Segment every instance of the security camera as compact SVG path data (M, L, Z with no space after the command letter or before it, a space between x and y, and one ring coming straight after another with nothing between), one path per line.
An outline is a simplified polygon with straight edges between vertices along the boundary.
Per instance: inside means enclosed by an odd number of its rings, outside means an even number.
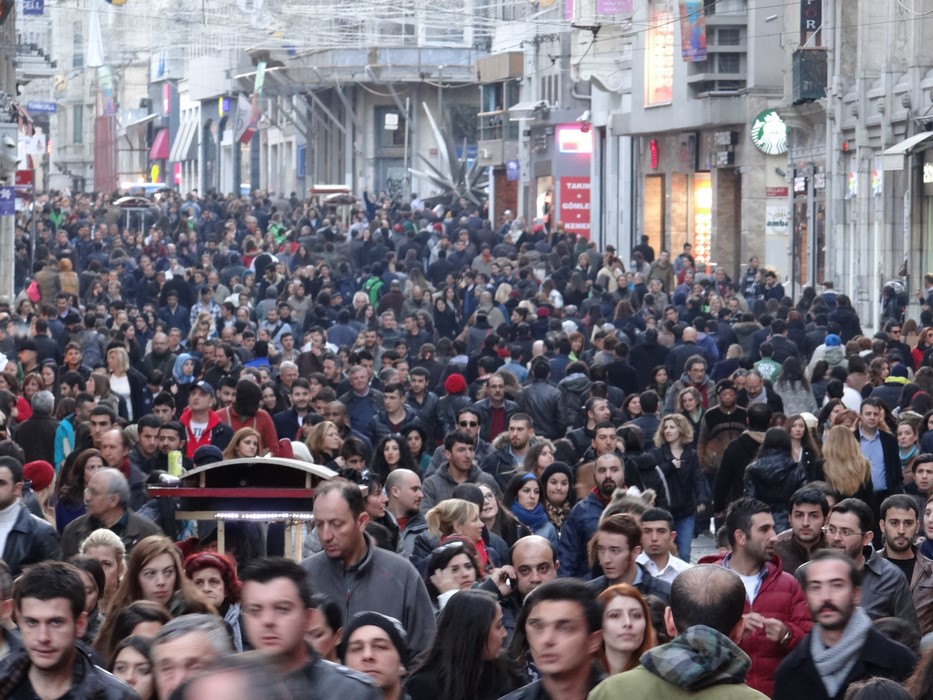
M585 110L576 121L582 123L587 123L591 122L591 114L590 110Z
M0 172L7 174L14 172L19 164L18 151L18 146L17 141L10 136L5 134L2 139L2 148L0 148Z

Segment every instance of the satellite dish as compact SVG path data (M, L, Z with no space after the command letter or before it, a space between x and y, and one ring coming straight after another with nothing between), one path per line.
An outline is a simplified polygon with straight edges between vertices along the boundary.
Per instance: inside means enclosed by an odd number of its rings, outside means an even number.
M53 86L56 91L60 92L64 91L67 86L68 82L64 75L56 75L53 79Z

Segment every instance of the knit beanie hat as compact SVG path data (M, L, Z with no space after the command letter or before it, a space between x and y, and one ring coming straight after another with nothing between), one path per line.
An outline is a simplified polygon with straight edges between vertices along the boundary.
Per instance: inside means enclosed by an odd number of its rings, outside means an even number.
M407 666L410 654L407 639L407 632L397 619L372 611L363 611L355 614L347 624L342 643L342 652L341 656L345 656L347 647L355 631L365 626L375 626L386 632L399 654L402 664Z
M50 485L54 479L55 475L55 471L51 464L43 460L35 460L24 465L23 470L23 478L30 481L34 492L40 492Z
M451 373L445 381L444 385L445 389L448 394L461 394L467 387L465 379L460 373Z

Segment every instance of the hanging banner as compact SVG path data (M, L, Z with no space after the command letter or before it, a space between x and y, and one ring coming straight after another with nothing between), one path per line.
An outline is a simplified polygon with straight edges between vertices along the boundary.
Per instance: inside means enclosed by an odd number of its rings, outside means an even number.
M23 0L23 15L44 15L44 0Z
M590 233L590 193L591 183L589 177L562 177L560 181L560 196L558 220L563 222L567 231L573 233L582 234L589 237Z
M703 0L680 0L682 59L688 62L698 62L707 60L707 42L705 21L704 4Z
M257 65L254 83L254 93L261 96L263 91L265 70L266 70L266 61L259 61Z
M597 15L619 17L624 16L629 18L632 14L632 0L596 0L596 11Z

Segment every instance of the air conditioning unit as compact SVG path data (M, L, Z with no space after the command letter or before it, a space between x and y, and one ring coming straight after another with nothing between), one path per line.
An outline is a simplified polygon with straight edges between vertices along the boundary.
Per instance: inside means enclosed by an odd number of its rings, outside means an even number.
M827 73L827 52L823 49L799 49L793 53L793 104L797 105L812 102L826 97Z

